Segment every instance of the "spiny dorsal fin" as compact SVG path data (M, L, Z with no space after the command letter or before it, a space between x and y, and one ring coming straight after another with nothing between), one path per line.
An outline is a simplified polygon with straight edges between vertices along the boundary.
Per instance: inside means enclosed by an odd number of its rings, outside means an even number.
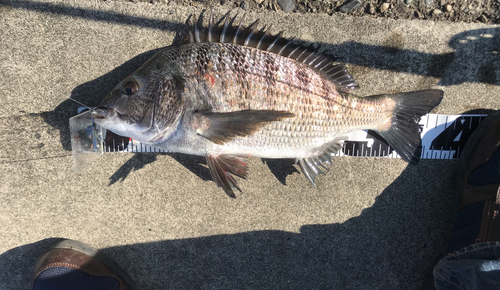
M220 21L225 23L222 25L214 25L214 10L212 7L208 28L199 28L195 23L193 30L189 32L188 42L195 43L193 42L203 43L207 42L228 43L240 45L267 51L301 62L307 65L328 78L336 84L342 91L350 91L359 86L343 64L334 64L334 59L330 56L319 53L315 50L300 44L294 43L294 38L286 39L282 37L282 31L275 35L270 34L271 26L265 27L259 31L257 30L258 20L247 27L243 27L244 14L237 27L229 23L229 16L227 13Z

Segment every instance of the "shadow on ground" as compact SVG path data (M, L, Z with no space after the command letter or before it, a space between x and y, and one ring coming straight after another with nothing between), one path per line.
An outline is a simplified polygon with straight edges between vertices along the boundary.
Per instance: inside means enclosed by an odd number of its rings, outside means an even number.
M497 76L500 41L500 32L498 28L486 28L463 32L452 37L447 44L455 51L443 54L432 54L403 49L404 45L397 35L389 35L383 46L376 46L355 42L347 42L335 45L324 43L312 43L312 46L335 56L338 62L354 65L352 73L355 77L358 70L367 67L419 75L439 80L439 84L444 86L460 84L464 82L478 82L493 85L499 85L500 81ZM23 9L46 13L58 14L78 18L163 30L175 31L177 33L173 44L179 44L183 38L189 26L184 24L121 14L106 11L92 10L58 4L44 3L33 1L13 1L8 4L4 3L0 4L15 9ZM128 61L106 74L92 81L77 86L72 92L71 97L89 106L97 106L102 98L118 83L135 70L160 49L156 49L141 54ZM65 100L52 111L40 113L45 121L51 126L59 130L61 143L65 150L71 151L68 121L70 117L74 116L79 105L71 100ZM109 179L111 184L126 177L130 171L139 169L146 164L154 161L157 158L151 155L141 157L135 156ZM265 160L271 170L283 184L287 175L295 171L294 167L289 165L290 161L275 161ZM173 157L193 172L200 172L199 177L205 180L209 177L204 171L200 169L199 163L205 163L195 158L191 161L181 156ZM424 80L421 89L428 88Z
M432 281L431 273L434 266L443 255L452 220L455 213L457 200L451 189L454 162L442 160L422 160L418 166L408 166L397 179L377 197L373 206L363 210L361 214L342 223L304 225L298 233L265 230L195 238L162 241L113 247L101 250L107 255L116 260L135 280L139 289L338 289L425 289L424 284ZM19 285L18 289L27 289L19 281L28 281L37 256L57 239L48 239L39 242L14 248L0 255L0 285ZM439 179L439 183L429 181Z
M442 256L457 201L451 190L451 179L454 162L442 160L422 160L418 166L408 166L399 177L378 196L373 206L364 210L361 214L342 223L328 224L304 225L299 233L266 230L186 239L170 240L105 248L103 252L118 261L137 283L140 289L197 289L201 288L232 289L422 289L429 280L432 268ZM498 27L468 31L454 36L448 43L456 52L435 55L402 49L394 41L385 48L352 42L336 45L317 43L313 45L336 56L338 61L355 65L439 78L441 85L452 85L467 82L476 82L499 85L497 75L499 36ZM33 265L43 250L59 239L46 239L35 243L16 247L0 255L0 288L27 289ZM12 1L2 6L71 16L175 31L185 31L188 27L182 24L58 5L24 1ZM113 86L137 68L158 50L153 50L141 54L99 78L80 85L73 90L71 97L90 106L96 105ZM68 119L76 113L77 104L67 100L53 110L42 114L46 122L60 131L60 140L66 150L71 150L69 136ZM157 159L155 154L136 156L111 177L111 184L127 176L131 172ZM182 164L205 180L209 178L208 172L199 165L204 160L184 156L172 155ZM280 174L288 174L288 162L273 164L266 162Z
M448 45L456 51L450 53L442 54L432 54L403 49L404 44L397 35L390 35L386 40L383 46L376 46L355 42L347 42L335 45L317 42L311 43L312 46L333 55L340 63L413 74L437 78L441 79L439 84L445 86L459 84L465 82L476 82L499 85L499 80L497 76L500 41L500 33L498 28L483 28L464 32L456 35L450 39ZM98 10L94 10L57 4L21 0L2 3L0 5L10 9L23 9L45 13L58 14L71 17L88 19L94 21L108 22L132 26L147 27L152 29L173 31L177 33L173 44L180 43L188 29L189 25L144 17L133 16ZM92 81L80 85L73 90L71 97L90 106L96 106L105 95L116 84L136 69L149 58L160 49L156 49L141 54L130 60L106 74ZM42 114L49 124L61 130L61 140L66 150L70 150L70 143L68 139L67 120L76 113L76 109L79 105L68 100L62 103L52 111ZM300 35L296 39L300 42Z
M354 76L366 67L378 69L419 75L435 79L432 83L439 81L439 85L446 86L460 84L466 82L476 82L494 85L500 85L498 76L500 37L500 32L498 28L486 28L468 31L455 35L449 40L448 44L454 51L449 53L441 54L431 54L405 49L403 38L393 33L386 38L383 46L376 46L352 41L338 44L332 44L316 42L310 44L319 50L332 55L340 62L352 65L352 72ZM21 1L0 2L0 6L10 9L24 9L44 13L48 13L103 22L142 27L159 30L176 31L176 36L172 44L180 43L188 29L188 25L180 23L123 14L100 10L94 10L58 4L21 0ZM97 106L102 98L118 83L136 69L157 52L160 48L140 54L104 75L99 77L92 81L79 85L72 91L71 98L90 106ZM69 118L75 115L79 105L71 100L66 100L57 106L54 110L40 113L44 120L51 126L59 130L61 143L65 150L71 151L70 137L68 122ZM136 170L157 158L149 156L147 157L133 157L128 164L113 175L110 179L110 185L123 178L132 170ZM289 161L266 161L270 168L279 180L283 183L287 174L294 172L293 166L288 165ZM194 172L201 172L198 165L190 166L194 163L199 163L197 159L193 161L187 161L185 157L174 157ZM422 87L414 89L428 89L428 82L422 81ZM199 176L205 180L207 175L203 173ZM204 12L198 17L207 17ZM279 171L283 169L285 173Z

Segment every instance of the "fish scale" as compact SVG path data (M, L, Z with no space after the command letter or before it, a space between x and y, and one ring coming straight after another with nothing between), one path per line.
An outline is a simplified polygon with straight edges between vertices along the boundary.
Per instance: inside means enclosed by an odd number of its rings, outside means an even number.
M308 180L314 185L316 176L321 174L341 146L346 133L363 129L376 130L407 161L416 163L420 157L414 153L420 140L418 119L440 103L443 93L439 90L429 90L361 98L351 94L357 84L343 64L334 64L332 59L293 42L271 34L267 31L256 32L256 24L248 28L228 26L227 15L223 26L214 26L212 11L208 29L201 30L196 26L190 34L190 42L161 50L135 72L118 84L92 113L96 123L116 133L166 151L205 156L212 178L229 196L235 197L232 187L239 189L233 175L244 177L248 174L244 157L252 156L266 158L295 158Z
M213 112L229 112L241 110L282 110L295 113L296 117L270 123L251 136L236 138L224 145L231 154L236 152L269 158L276 157L274 147L282 150L284 144L288 144L290 151L280 151L280 158L303 158L315 153L315 149L325 143L325 139L332 140L336 137L350 131L374 127L394 109L381 106L376 102L340 94L333 83L326 81L316 72L302 64L281 56L257 49L222 43L201 43L181 46L179 56L171 61L185 64L183 72L187 77L184 95L188 98L197 98L198 94L194 93L200 86L207 89L202 99L211 107ZM272 58L274 68L270 68L270 64L265 62ZM277 137L287 137L285 143ZM192 103L200 103L199 99L193 99ZM303 155L297 156L297 150L301 150ZM255 145L259 146L259 152L255 152ZM240 63L244 62L252 65L245 66ZM276 71L273 75L265 72ZM169 53L165 57L174 57ZM193 64L188 62L194 59ZM212 78L216 81L212 84Z

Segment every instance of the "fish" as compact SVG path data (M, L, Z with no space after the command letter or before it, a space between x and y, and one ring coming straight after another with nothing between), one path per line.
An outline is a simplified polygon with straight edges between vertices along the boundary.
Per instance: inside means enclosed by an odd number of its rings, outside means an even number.
M435 89L361 97L354 95L358 84L343 64L337 64L332 56L321 53L290 38L282 38L282 32L275 35L271 34L271 26L258 29L258 20L247 27L243 26L243 16L238 25L229 24L228 13L215 25L213 8L206 28L195 24L184 42L164 48L148 60L138 69L115 86L91 112L95 123L115 133L166 151L205 157L213 181L230 197L236 198L233 188L241 191L235 177L247 178L248 166L245 160L250 157L286 159L295 159L305 176L314 187L318 175L325 173L349 132L369 129L378 132L405 161L415 165L420 157L416 150L420 140L419 118L440 104L444 91Z

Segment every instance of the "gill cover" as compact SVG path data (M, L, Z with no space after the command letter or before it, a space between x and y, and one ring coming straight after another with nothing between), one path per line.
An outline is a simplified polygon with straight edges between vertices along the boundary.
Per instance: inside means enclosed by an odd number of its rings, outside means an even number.
M152 60L157 56L154 57L133 74L122 81L104 98L99 107L94 110L93 116L97 124L117 134L135 139L142 142L152 142L161 139L174 125L179 118L182 108L182 102L180 96L180 92L174 77L170 75L162 77L153 77L152 69L154 68Z

